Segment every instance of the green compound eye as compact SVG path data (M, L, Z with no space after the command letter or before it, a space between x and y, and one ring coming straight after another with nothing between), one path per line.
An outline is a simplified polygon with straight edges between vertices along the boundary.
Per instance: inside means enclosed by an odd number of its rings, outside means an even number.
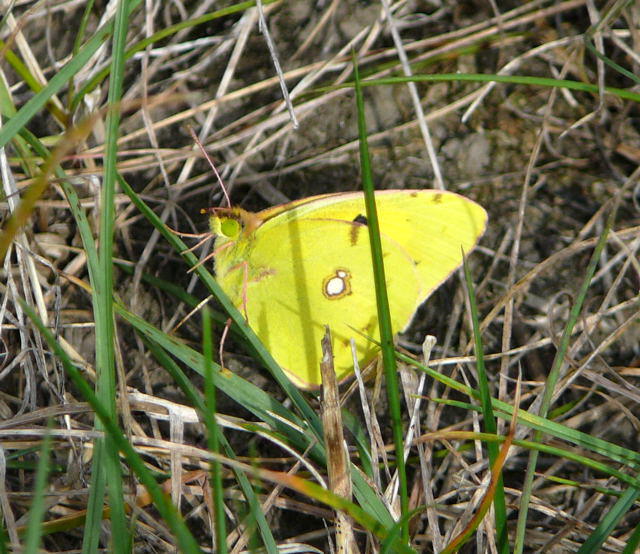
M221 231L223 235L229 238L236 238L240 234L241 228L240 223L236 220L231 218L227 218L222 221L221 226Z

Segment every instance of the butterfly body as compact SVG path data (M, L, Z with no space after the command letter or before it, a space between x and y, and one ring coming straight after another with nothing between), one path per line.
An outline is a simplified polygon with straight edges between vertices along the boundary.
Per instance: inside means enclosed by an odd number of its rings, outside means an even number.
M338 193L307 198L254 213L235 208L214 210L210 225L216 237L215 271L218 282L239 309L244 310L250 325L294 383L303 388L315 388L321 383L319 365L322 354L320 344L325 325L329 325L333 336L334 365L339 381L353 372L352 338L355 343L358 360L363 366L377 355L377 346L365 337L379 340L379 335L368 226L362 193ZM376 198L392 323L395 333L406 329L418 307L462 262L462 250L470 251L484 231L487 215L479 205L457 194L428 190L389 190L376 192Z

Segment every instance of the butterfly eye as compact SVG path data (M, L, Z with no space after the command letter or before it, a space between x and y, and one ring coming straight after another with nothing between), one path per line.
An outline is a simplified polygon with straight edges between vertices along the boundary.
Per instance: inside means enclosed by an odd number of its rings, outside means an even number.
M221 231L223 235L229 238L234 238L238 236L241 230L241 225L237 220L230 218L222 220L221 227Z

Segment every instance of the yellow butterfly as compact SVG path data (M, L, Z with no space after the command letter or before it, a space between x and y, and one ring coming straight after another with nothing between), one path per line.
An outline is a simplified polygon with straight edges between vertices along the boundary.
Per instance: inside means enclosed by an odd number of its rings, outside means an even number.
M215 269L217 281L238 308L244 310L249 324L289 377L299 387L309 389L320 385L321 339L328 324L333 336L334 365L338 380L342 380L354 371L350 340L355 340L358 359L362 368L376 357L378 349L366 336L379 341L379 333L370 247L363 193L353 192L314 196L253 213L237 208L213 208L210 225L215 238ZM473 201L454 193L432 190L387 190L375 192L393 331L400 332L408 327L417 309L427 298L462 262L462 251L468 254L485 231L487 217L485 210Z

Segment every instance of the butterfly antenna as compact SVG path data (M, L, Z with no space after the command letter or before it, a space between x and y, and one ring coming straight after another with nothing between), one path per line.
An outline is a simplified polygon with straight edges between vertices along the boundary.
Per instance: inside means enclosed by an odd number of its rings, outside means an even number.
M191 126L187 127L193 139L200 149L204 157L205 157L217 178L219 184L225 198L228 207L230 208L231 204L230 199L225 186L223 182L219 173L210 157L207 153L202 143Z

